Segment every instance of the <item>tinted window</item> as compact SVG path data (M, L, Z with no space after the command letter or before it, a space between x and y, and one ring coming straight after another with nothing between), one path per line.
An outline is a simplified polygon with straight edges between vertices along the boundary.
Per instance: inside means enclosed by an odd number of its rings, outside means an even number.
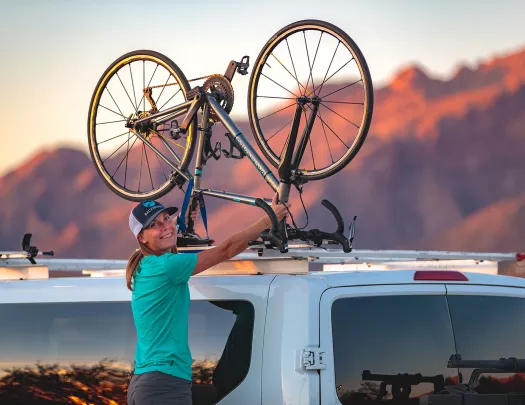
M525 359L525 300L520 298L487 296L449 296L448 298L453 326L457 347L457 352L463 360L497 360L503 357L515 357L519 359ZM474 389L481 393L494 393L525 392L525 380L523 374L507 373L483 373ZM464 383L469 383L473 368L464 368L460 370Z
M108 403L112 400L119 404L126 404L127 378L133 362L136 338L130 303L0 304L0 404L5 405L15 404L72 403ZM223 301L211 303L206 301L192 301L190 308L189 340L193 356L194 405L213 404L236 387L247 374L250 361L254 314L252 305L246 302Z
M0 304L0 404L30 404L53 403L61 404L74 403L73 397L78 398L78 403L109 403L109 399L124 405L126 394L126 381L133 357L136 336L129 303L44 303L40 304Z
M193 378L194 382L193 397L193 404L203 405L216 403L240 384L248 372L251 358L254 317L254 308L249 302L241 301L192 301L190 308L190 317L189 340L193 358Z
M387 403L419 404L419 396L433 392L435 385L430 382L417 381L418 375L442 384L455 376L455 370L447 368L447 361L455 351L447 304L445 296L379 296L360 298L342 298L335 301L332 308L332 324L336 388L338 397L342 404L370 404L371 400ZM392 386L394 376L406 373L412 375L400 385ZM381 384L384 380L386 384L386 392L381 396ZM404 400L403 386L408 387L404 392L406 396ZM371 374L367 378L367 369Z

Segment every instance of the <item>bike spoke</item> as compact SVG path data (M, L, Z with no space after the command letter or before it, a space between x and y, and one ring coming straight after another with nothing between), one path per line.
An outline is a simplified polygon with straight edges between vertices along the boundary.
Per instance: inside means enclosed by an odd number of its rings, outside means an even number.
M295 100L298 98L282 97L265 96L263 96L258 95L255 97L262 98L278 99L289 100Z
M131 67L131 63L128 64L129 67L131 79L133 91L134 97L136 108L138 111L139 104L137 104L136 96L136 92L134 86L134 82Z
M335 111L322 103L321 104L321 105L334 113L348 122L353 125L358 129L360 128L360 127L351 121L344 117L340 114Z
M316 170L315 160L313 152L313 148L312 147L310 133L308 137L308 142L310 146L311 153L313 165L314 166L314 170ZM308 121L308 119L306 114L306 110L303 109L303 111L305 119L305 129Z
M105 90L107 90L107 91L115 104L115 105L119 111L121 116L124 117L125 117L112 95L108 88L106 86Z
M342 142L345 147L349 149L350 148L333 130L321 117L320 114L319 110L317 114L318 115L322 123L324 123L329 130Z
M97 142L97 145L100 145L101 144L117 138L125 135L129 133L129 132L129 131L122 134L115 136L106 140L99 142Z
M127 90L119 76L118 72L116 72L116 75L120 82L126 94L136 113L137 113L138 110L136 106L134 105L132 100L131 99Z
M341 88L330 93L326 95L322 96L322 98L325 98L340 91L353 85L357 83L362 81L362 79L360 79L356 81ZM322 100L325 102L331 102L338 103L337 101L332 101ZM363 103L350 103L346 102L344 103L351 104L365 104ZM338 102L340 103L342 102Z
M127 122L127 120L117 120L115 121L111 121L100 123L95 124L98 125L108 124L122 122Z
M335 72L320 84L321 88L319 91L319 94L322 87L326 82L327 82L341 70L349 63L355 58L352 57L351 59L344 64ZM314 90L315 92L315 89Z
M312 88L315 88L315 86L313 82L313 77L312 68L310 60L308 47L307 44L305 31L303 29L303 34L305 45L307 55L309 71L309 76L307 80L306 88L307 90L310 81L310 77L312 80ZM306 90L305 93L306 95Z
M156 157L163 174L166 181L168 180L168 178L165 173L161 163L160 160L160 159L157 153L154 153L154 154Z
M171 73L170 73L167 80L158 97L156 101L155 99L155 104L157 104L159 100L162 95L163 92L166 87L166 84L167 86L169 80L171 77Z
M183 88L179 88L179 89L173 96L169 98L167 102L166 100L166 104L165 102L162 107L159 108L159 111L161 111L167 103L173 99L182 89Z
M304 88L299 82L297 77L292 74L284 65L273 53L271 54L279 63L294 80L295 80L298 85ZM299 87L298 88L300 95L301 93L301 91ZM305 90L306 92L306 89Z
M129 133L128 134L128 138L126 142L128 145L128 147L125 155L122 159L117 167L117 168L111 177L112 178L114 178L115 175L121 166L125 159L126 161L126 168L127 166L127 158L130 150L129 143L129 138L130 140ZM133 148L134 143L135 143L137 139L136 137L132 145ZM126 180L126 173L125 175L125 182Z
M158 62L156 67L151 77L147 86L148 87L149 87L157 70L159 66ZM144 102L144 106L143 110L145 111L145 96L143 93L141 100L139 101L139 105L142 102ZM147 87L145 86L144 86L143 89ZM145 70L145 67L144 68Z
M322 103L334 103L339 104L356 105L364 105L364 103L362 102L347 102L337 101L323 100Z
M316 94L314 91L314 95L315 95L319 94L322 89L323 85L325 81L329 71L334 59L338 49L341 42L339 41L338 40L338 44L335 50L328 68L325 74L325 76L319 90L319 93Z
M129 136L128 138L128 151L126 155L126 159L125 174L124 184L124 188L126 187L127 173L128 161L129 149L130 151L129 142ZM135 139L131 147L132 148L137 139L135 136ZM128 131L128 136L130 135L130 131Z
M123 115L114 111L115 110L112 110L106 107L101 104L99 104L99 107L101 107L109 111L114 113L115 114L120 116L124 118L128 118Z
M295 76L298 86L300 85L297 75L295 67L291 53L290 46L289 48L288 38L285 38L285 39L287 46L290 57L292 64L292 66L294 70ZM299 87L298 88L300 95L301 93L301 91ZM301 86L302 88L302 85ZM304 87L303 88L304 90Z
M143 147L141 150L141 159L139 173L139 179L138 192L140 192L141 180L142 170L144 154L145 149L144 142L142 142Z
M145 153L146 158L146 162L148 169L150 177L152 188L152 189L156 189L155 188L153 184L153 181L150 167L149 162L148 156L147 155L147 151L145 145L145 143L143 143L143 145Z
M328 148L329 152L332 162L333 163L335 163L335 161L334 161L330 146L327 136L326 131L326 129L323 122L321 120L321 126L322 124L323 131Z
M120 147L115 150L112 154L102 161L102 163L104 163L116 153L123 146L127 143L127 139L123 144L122 143Z
M293 117L289 122L282 127L275 133L269 138L268 137L267 142L269 141L283 129L293 121Z
M298 98L298 96L294 93L289 90L283 86L276 82L272 79L271 79L263 73L261 71L261 75L265 77L285 90L289 93L293 95L294 97Z
M258 120L260 121L268 117L278 113L282 111L291 107L291 106L295 106L297 103L295 102L291 104L274 112L263 117Z
M322 37L324 33L325 32L321 32L321 33L314 57L314 59L312 63L311 72L313 72L313 70L316 60L316 59L318 52ZM315 89L313 78L313 73L312 74L312 87ZM308 95L309 96L311 93L308 94Z
M145 62L143 59L143 89L145 88ZM139 102L139 106L140 104L141 100L143 103L143 111L145 111L145 99L143 95L142 98Z

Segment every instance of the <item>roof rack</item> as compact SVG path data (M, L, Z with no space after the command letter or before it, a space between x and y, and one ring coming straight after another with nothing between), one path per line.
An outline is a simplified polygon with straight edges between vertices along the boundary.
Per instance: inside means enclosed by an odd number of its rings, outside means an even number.
M434 268L469 271L494 274L501 274L525 277L525 254L513 253L489 253L438 251L396 250L363 250L355 249L349 253L345 253L341 250L303 245L290 245L287 254L268 249L249 249L235 257L220 264L200 274L203 275L273 274L300 274L312 271L384 270L407 269L417 270ZM78 276L101 277L124 276L127 260L82 259L40 259L38 264L34 263L35 247L32 252L0 252L0 280L25 279ZM179 249L180 253L199 251L210 247L188 247ZM22 259L32 259L31 264L24 263ZM523 266L517 264L523 262Z

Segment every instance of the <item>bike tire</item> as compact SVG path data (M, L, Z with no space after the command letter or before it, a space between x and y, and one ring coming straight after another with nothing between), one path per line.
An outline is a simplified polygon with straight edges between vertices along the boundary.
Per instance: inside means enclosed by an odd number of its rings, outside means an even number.
M112 192L127 200L132 201L155 200L165 195L177 185L172 179L173 169L169 176L163 175L167 179L155 188L152 179L152 189L148 191L140 191L140 182L138 191L130 190L123 185L118 183L109 172L102 159L98 146L101 142L97 143L97 116L100 105L100 100L109 82L115 75L129 64L142 61L144 66L148 62L157 63L157 69L160 65L173 76L179 86L185 101L187 100L186 94L191 89L186 77L179 67L168 57L160 53L149 50L137 50L125 54L114 61L105 71L100 78L92 94L87 122L88 128L88 141L91 158L99 175ZM195 118L187 129L186 140L180 160L176 165L182 172L186 171L193 156L195 145L197 123ZM147 159L147 152L145 148L149 148L151 154L155 153L146 143L142 142ZM138 103L137 107L141 106L142 98ZM129 71L133 70L130 64ZM120 110L115 100L115 105ZM128 95L132 104L132 98ZM128 145L130 139L128 135ZM160 165L162 161L158 160Z
M360 49L351 37L338 27L325 21L315 20L301 20L288 25L277 32L264 46L261 50L254 65L249 82L248 101L248 110L250 126L257 144L268 161L277 168L281 160L276 151L270 146L260 125L257 108L257 91L262 70L273 51L279 44L293 34L308 30L316 30L332 35L344 44L355 60L362 78L364 93L364 112L359 126L359 130L352 144L339 160L324 168L311 170L299 167L298 179L311 180L318 180L332 176L348 165L357 154L365 141L372 120L374 97L372 80L367 63Z

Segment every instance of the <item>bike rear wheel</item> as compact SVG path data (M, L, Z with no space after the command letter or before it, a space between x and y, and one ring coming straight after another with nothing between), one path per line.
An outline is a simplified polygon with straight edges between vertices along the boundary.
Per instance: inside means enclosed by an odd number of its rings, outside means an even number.
M159 113L186 101L186 93L191 89L188 81L176 64L166 56L150 50L140 50L128 53L120 57L108 67L100 79L93 93L89 109L88 124L88 140L91 157L99 174L107 186L120 197L132 201L141 201L147 199L158 199L170 191L176 184L174 180L176 171L145 142L143 136L165 157L182 171L186 170L192 158L195 142L196 123L192 122L186 134L175 140L170 134L171 125L175 118L159 126L155 130L149 129L139 133L133 129L125 126L130 117L134 120L147 117L154 111L149 99L153 101ZM144 91L148 87L152 92L150 98L146 97Z
M250 78L248 97L249 121L257 143L264 155L274 167L278 167L287 143L297 103L299 97L319 97L320 103L299 168L300 172L296 177L308 180L319 180L333 175L343 169L357 154L364 142L370 126L373 109L373 85L366 61L357 45L344 31L329 23L317 20L306 20L293 23L280 30L268 41L259 54ZM298 140L302 133L309 113L312 109L312 104L307 104L303 109L298 135Z

